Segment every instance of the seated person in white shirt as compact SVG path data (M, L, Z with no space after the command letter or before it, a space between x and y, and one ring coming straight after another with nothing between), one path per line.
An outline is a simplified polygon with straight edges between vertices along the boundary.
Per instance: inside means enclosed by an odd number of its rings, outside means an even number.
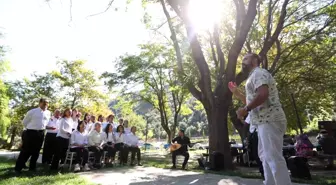
M115 141L114 137L113 128L111 124L109 122L106 127L102 133L102 137L104 142L103 148L105 152L106 151L109 153L107 154L108 160L107 159L106 163L109 163L113 161L115 157L116 151L114 145L115 145Z
M58 170L59 162L60 158L62 163L65 159L67 150L68 150L70 137L71 136L73 123L71 116L71 110L72 109L68 108L64 110L63 117L60 121L60 124L58 132L56 137L57 139L57 146L55 146L57 150L54 156L52 161L51 170Z
M120 124L117 128L117 133L115 135L115 142L116 140L115 149L120 152L119 153L120 164L126 165L125 164L127 163L127 150L125 146L125 140L124 127L121 125Z
M135 133L137 129L134 125L132 128L131 126L131 132L128 136L128 137L129 151L131 151L131 165L133 166L134 164L135 154L137 154L137 158L138 166L141 166L141 154L140 150L138 146L139 139L135 134Z
M71 146L70 151L72 152L76 152L76 158L74 163L75 165L74 171L76 172L79 171L84 167L84 171L89 171L90 169L88 165L89 150L86 147L88 143L87 136L87 135L84 128L84 121L80 121L78 124L77 129L72 133L70 142Z
M96 121L96 119L94 115L91 115L90 118L90 122L86 125L85 130L87 134L88 132L88 134L93 130L94 130L95 125Z
M103 149L103 139L101 133L100 134L101 128L101 124L99 123L95 123L95 127L93 131L91 131L88 137L89 151L90 151L94 152L95 158L95 163L94 167L99 168L101 167L101 158L103 154L104 150Z

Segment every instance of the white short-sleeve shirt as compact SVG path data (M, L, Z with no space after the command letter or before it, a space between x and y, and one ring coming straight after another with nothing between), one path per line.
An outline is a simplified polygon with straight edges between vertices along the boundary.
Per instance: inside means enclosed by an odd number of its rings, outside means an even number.
M271 123L277 121L282 121L286 122L286 118L280 102L275 80L272 76L267 70L257 67L251 72L247 80L245 88L246 90L246 100L248 104L254 100L257 95L257 89L263 85L267 85L269 90L269 96L267 100L261 105L250 111L250 124L256 125L260 124L264 124Z

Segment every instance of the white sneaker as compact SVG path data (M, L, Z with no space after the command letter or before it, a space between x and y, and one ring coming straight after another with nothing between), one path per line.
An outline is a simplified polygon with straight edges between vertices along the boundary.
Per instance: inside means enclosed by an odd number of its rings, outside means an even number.
M76 164L74 170L74 172L76 172L80 171L80 165L78 164Z
M88 164L85 164L84 169L84 171L90 171L92 169L90 169Z

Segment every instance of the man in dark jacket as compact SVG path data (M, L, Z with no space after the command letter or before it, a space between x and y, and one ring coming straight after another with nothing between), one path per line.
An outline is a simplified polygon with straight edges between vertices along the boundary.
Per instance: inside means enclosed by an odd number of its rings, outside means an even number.
M177 142L179 144L183 146L177 150L172 152L172 162L173 164L172 169L176 169L176 157L177 155L181 155L185 157L182 167L182 169L185 169L187 163L189 158L188 147L189 146L190 148L190 139L184 135L184 130L180 130L179 132L179 136L173 139L172 142L173 143Z

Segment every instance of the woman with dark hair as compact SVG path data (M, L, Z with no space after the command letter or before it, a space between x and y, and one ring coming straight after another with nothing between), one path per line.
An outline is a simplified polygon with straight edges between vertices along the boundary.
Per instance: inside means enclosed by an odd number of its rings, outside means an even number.
M88 161L89 154L89 150L86 147L87 143L88 145L87 135L85 131L84 122L85 121L80 121L77 127L76 131L73 132L71 136L71 146L70 151L72 152L76 152L75 166L74 170L75 172L80 171L81 168L85 169L83 170L85 171L89 171L90 169L87 163Z
M85 113L84 116L83 122L84 120L84 126L86 126L90 121L90 116L92 116L88 113Z
M103 139L104 143L103 147L104 151L108 151L107 158L108 156L108 161L107 159L106 163L110 163L110 162L114 161L116 151L115 148L115 141L113 132L113 128L111 124L107 124L106 128L105 128L103 133L102 134Z
M95 125L96 121L96 119L94 115L91 115L90 118L90 120L88 124L86 125L85 130L87 133L88 134L93 130L94 130Z
M101 125L104 121L104 119L103 115L99 115L98 117L98 121Z
M72 111L71 117L72 117L73 124L72 127L72 131L73 131L77 128L79 120L78 113L78 111L75 107Z
M51 170L57 170L59 165L59 160L64 161L65 159L67 150L69 146L69 141L72 131L73 122L71 116L71 109L69 108L67 108L64 110L63 117L60 121L60 124L58 132L56 137L57 139L57 149L54 156L52 161Z
M127 152L124 144L125 140L124 131L124 127L121 125L120 124L117 128L117 132L115 136L115 148L118 152L119 151L120 164L121 164L125 165L127 162Z

